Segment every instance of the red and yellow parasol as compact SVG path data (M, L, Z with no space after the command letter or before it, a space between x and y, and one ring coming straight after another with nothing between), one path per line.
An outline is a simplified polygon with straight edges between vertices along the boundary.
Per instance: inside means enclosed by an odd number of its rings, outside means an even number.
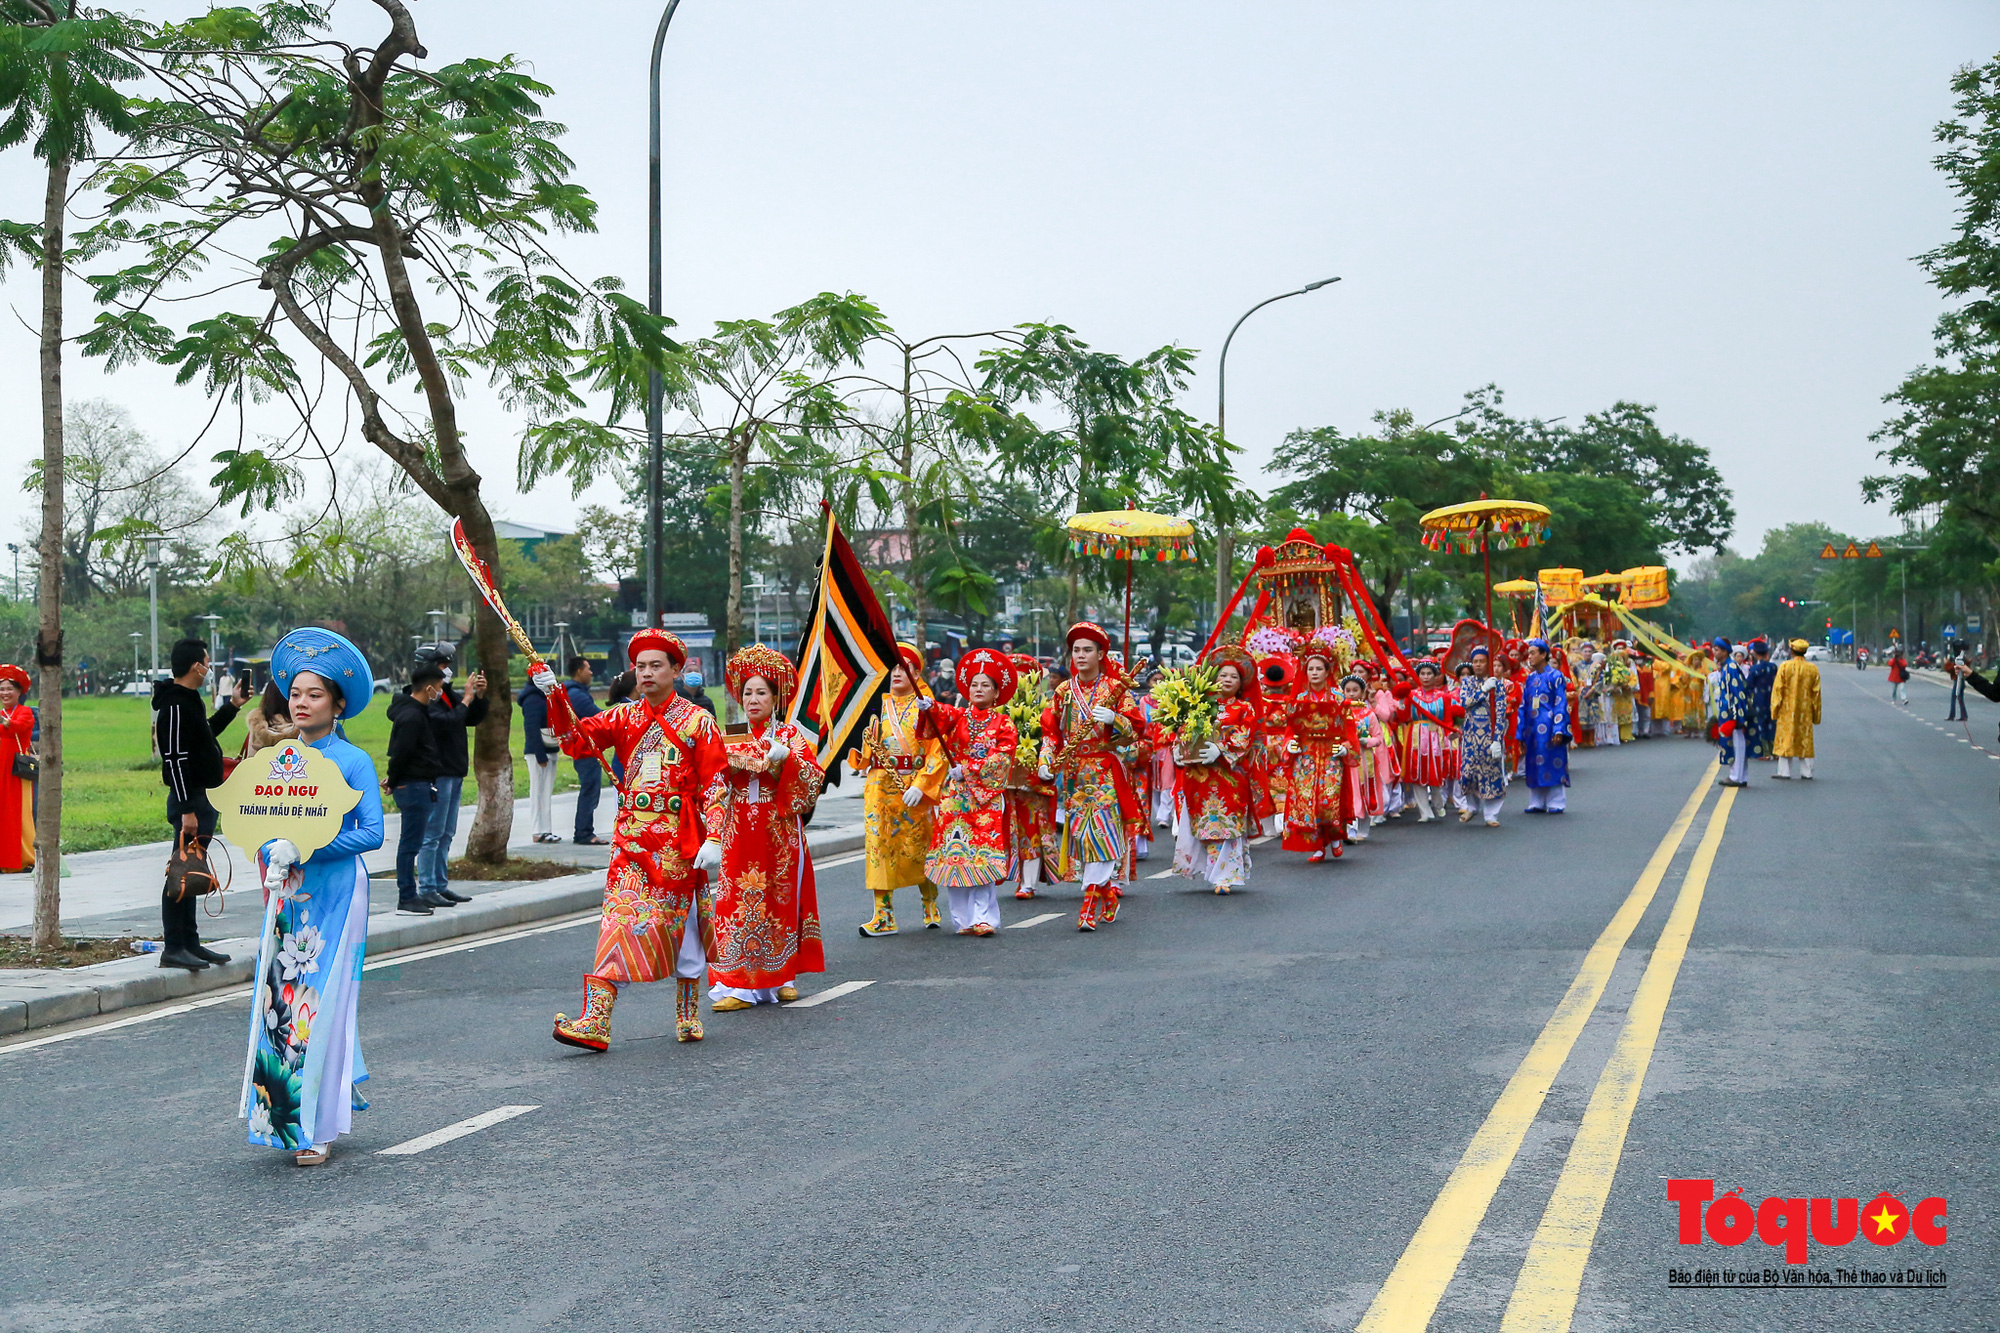
M1130 638L1132 562L1144 560L1158 562L1197 559L1192 522L1185 519L1129 507L1125 509L1076 514L1067 521L1072 553L1080 555L1100 555L1128 562L1125 593L1124 642L1125 665L1129 671L1134 663Z
M1551 512L1547 507L1527 501L1488 498L1483 492L1478 500L1436 509L1421 517L1422 545L1432 550L1469 554L1477 551L1483 554L1486 591L1486 623L1491 626L1491 551L1525 549L1545 542L1550 534Z

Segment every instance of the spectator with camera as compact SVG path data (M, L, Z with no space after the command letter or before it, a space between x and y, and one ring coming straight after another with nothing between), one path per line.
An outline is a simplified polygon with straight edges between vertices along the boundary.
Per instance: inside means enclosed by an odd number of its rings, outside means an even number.
M416 871L437 799L437 780L443 768L428 711L444 690L443 669L434 663L417 666L405 691L393 698L388 708L391 731L388 746L387 772L383 783L402 818L395 859L399 915L430 916L436 908L456 906L458 900L420 888Z
M205 852L215 832L218 815L206 792L224 781L224 757L218 739L247 700L245 677L238 676L232 698L209 713L200 692L210 670L208 648L200 639L186 638L173 645L170 657L171 679L156 682L152 698L156 742L167 792L166 815L178 841L191 838ZM194 894L178 893L170 877L162 892L163 939L160 966L195 971L229 961L229 956L200 944Z
M451 690L451 664L456 654L450 644L437 644L432 651L443 676L438 696L427 709L438 756L439 774L435 781L435 801L418 856L417 877L419 896L433 894L455 904L470 900L449 888L449 864L460 811L463 785L469 772L469 732L483 721L489 709L484 671L474 671L467 679L465 693L455 696Z

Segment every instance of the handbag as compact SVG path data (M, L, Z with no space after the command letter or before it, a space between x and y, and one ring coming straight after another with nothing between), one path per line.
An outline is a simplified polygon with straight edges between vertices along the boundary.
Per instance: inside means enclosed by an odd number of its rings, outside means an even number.
M17 753L12 760L12 776L20 780L32 782L38 780L38 757L31 753Z
M182 831L178 836L167 866L167 888L175 902L184 901L191 896L203 896L219 890L221 885L210 860L208 852L197 836Z
M225 756L222 761L223 774L225 782L231 776L241 761L252 753L252 738L248 734L237 756L231 757Z

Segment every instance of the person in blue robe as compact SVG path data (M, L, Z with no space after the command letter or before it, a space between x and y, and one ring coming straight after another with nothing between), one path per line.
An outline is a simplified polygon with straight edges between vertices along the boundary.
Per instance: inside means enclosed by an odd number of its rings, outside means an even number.
M1771 646L1767 640L1759 639L1750 644L1752 658L1745 673L1749 694L1748 735L1748 753L1751 758L1775 761L1776 721L1772 714L1771 701L1778 668L1771 660Z
M350 1129L353 1110L367 1108L358 1086L369 1078L358 1034L358 996L364 963L368 913L368 881L362 855L383 845L384 825L378 776L371 757L340 734L339 722L365 710L372 696L373 670L353 643L326 629L294 629L273 649L272 678L287 694L299 739L334 761L348 785L361 794L333 841L304 858L288 839L271 840L257 850L267 892L279 900L260 948L249 1032L246 1078L240 1114L249 1121L249 1142L289 1151L298 1166L322 1165L334 1138Z
M1491 650L1484 644L1473 647L1456 685L1458 700L1465 713L1458 730L1461 754L1458 794L1461 822L1468 822L1475 806L1488 827L1498 827L1508 779L1504 742L1508 691L1506 682L1491 674Z
M1525 781L1529 791L1528 813L1563 813L1569 784L1567 753L1571 739L1568 691L1564 676L1550 663L1550 647L1546 639L1533 638L1526 644L1528 668L1514 735L1523 752Z
M1728 772L1721 785L1731 787L1747 786L1747 767L1749 754L1751 693L1748 677L1748 651L1741 646L1728 649L1723 641L1717 640L1717 648L1729 654L1722 664L1711 676L1714 733L1720 754L1719 762L1727 766Z

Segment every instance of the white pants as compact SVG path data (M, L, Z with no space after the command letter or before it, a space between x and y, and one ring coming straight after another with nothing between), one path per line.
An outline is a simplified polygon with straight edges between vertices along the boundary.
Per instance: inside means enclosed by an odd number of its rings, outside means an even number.
M1540 810L1559 812L1566 809L1567 786L1559 785L1552 787L1528 787L1529 799L1526 809L1531 811Z
M1649 736L1651 729L1651 711L1649 706L1642 704L1635 706L1635 715L1634 732L1635 736Z
M1404 786L1400 783L1391 783L1388 787L1384 807L1384 817L1395 814L1399 814L1405 805L1404 792Z
M1777 761L1778 767L1778 776L1788 778L1793 776L1792 767L1795 760L1791 757L1779 757ZM1796 761L1801 767L1800 777L1810 780L1813 776L1812 770L1814 761L1812 757L1800 757Z
M530 810L534 833L537 837L553 834L552 797L559 757L551 755L546 763L538 762L536 757L531 755L527 760Z
M1444 788L1415 784L1405 784L1410 799L1415 805L1419 814L1420 822L1443 816L1445 812Z
M1729 767L1729 776L1732 781L1741 783L1747 781L1747 735L1743 725L1739 723L1731 737L1733 757Z
M1022 886L1027 887L1038 885L1041 881L1042 862L1038 850L1021 855L1019 859L1019 881Z
M1359 842L1368 840L1371 823L1368 817L1365 816L1349 824L1347 834L1347 840L1351 842Z
M1478 797L1477 802L1481 816L1487 823L1497 823L1501 812L1504 808L1505 798L1504 796L1492 798Z
M975 886L948 886L947 891L954 928L961 931L983 923L997 930L1001 925L996 885L989 883Z
M1466 791L1462 780L1454 780L1449 786L1450 793L1453 805L1461 812L1468 812L1472 809L1475 798Z
M1081 877L1081 883L1085 888L1098 887L1111 883L1114 879L1119 863L1094 861L1085 863Z

